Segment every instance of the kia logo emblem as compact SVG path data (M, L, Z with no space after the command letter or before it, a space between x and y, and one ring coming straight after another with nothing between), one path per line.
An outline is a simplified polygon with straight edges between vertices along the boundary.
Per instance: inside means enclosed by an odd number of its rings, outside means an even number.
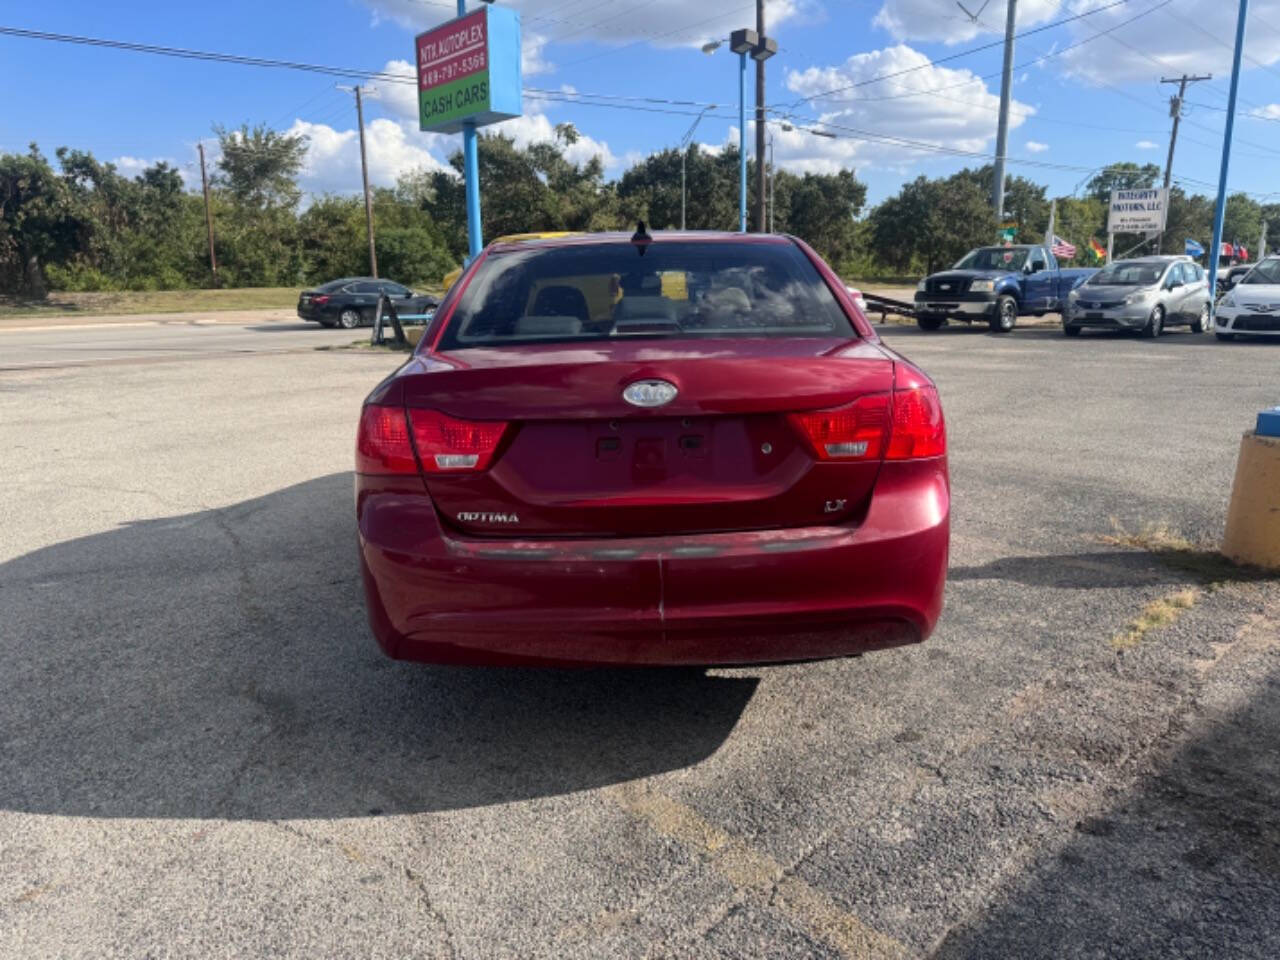
M660 407L669 403L677 396L678 391L675 385L665 380L653 379L636 381L628 385L622 392L623 399L630 404L637 407L648 408Z

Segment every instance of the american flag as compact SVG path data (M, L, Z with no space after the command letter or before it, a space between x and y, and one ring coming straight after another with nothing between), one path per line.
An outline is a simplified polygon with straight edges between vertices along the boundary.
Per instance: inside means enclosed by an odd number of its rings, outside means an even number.
M1077 251L1075 246L1054 233L1051 249L1055 257L1065 259L1071 259L1075 257Z

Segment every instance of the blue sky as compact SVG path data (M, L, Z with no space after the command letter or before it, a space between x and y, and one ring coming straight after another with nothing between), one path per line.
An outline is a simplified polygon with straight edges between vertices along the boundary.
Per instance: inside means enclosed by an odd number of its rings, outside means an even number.
M979 163L994 150L1001 55L999 46L968 53L1000 37L1006 9L1002 0L964 0L973 20L952 0L778 0L769 4L770 31L782 50L768 65L768 102L800 125L836 133L835 139L774 127L777 163L798 171L852 168L868 183L873 203L920 173L934 176ZM1018 29L1034 29L1083 12L1097 11L1070 24L1051 27L1018 41L1009 170L1069 194L1094 168L1117 159L1164 164L1172 88L1157 83L1160 74L1213 73L1215 80L1192 86L1174 165L1175 177L1192 190L1211 193L1217 174L1235 10L1208 0L1020 0ZM22 150L33 139L50 155L59 144L85 148L131 172L158 158L174 162L198 185L194 145L217 124L263 123L308 134L312 148L303 186L312 193L359 189L354 105L330 77L293 71L208 63L0 36L1 150ZM612 176L648 152L678 143L701 107L633 100L600 105L599 95L718 104L698 126L697 141L714 148L737 134L736 58L725 48L706 56L697 47L735 27L754 25L754 3L738 0L521 0L525 39L525 87L535 91L575 91L592 103L526 96L526 116L506 126L521 142L548 137L555 122L572 121L584 135L574 157L601 153ZM9 5L0 20L6 26L394 72L410 71L415 33L453 16L447 0L315 0L304 8L261 0L184 6L136 0L117 4L74 2ZM1280 187L1270 175L1280 142L1280 0L1256 0L1252 5L1230 184L1260 197ZM372 178L388 185L404 170L439 164L458 146L458 138L417 132L411 86L383 82L367 113Z

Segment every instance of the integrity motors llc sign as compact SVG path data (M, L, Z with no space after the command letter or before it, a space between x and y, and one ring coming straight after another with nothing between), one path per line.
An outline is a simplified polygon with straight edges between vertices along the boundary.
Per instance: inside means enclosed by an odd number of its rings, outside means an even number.
M519 15L511 8L487 6L419 35L416 40L420 128L424 131L452 133L460 131L465 121L480 126L522 115L520 28Z
M1158 233L1164 230L1167 216L1168 188L1151 188L1147 189L1118 189L1111 192L1108 222L1108 233Z

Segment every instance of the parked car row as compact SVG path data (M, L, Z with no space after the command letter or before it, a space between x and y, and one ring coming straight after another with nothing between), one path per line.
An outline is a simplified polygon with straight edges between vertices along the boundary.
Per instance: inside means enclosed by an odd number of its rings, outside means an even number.
M1050 248L1042 245L1009 245L976 248L949 270L934 273L919 282L913 303L919 328L932 331L953 320L986 321L993 331L1003 333L1013 329L1019 316L1059 312L1065 335L1073 337L1090 328L1134 331L1148 337L1158 337L1169 327L1186 326L1195 334L1213 330L1219 339L1229 340L1241 334L1280 335L1280 257L1270 257L1255 265L1233 266L1218 278L1219 295L1225 290L1216 312L1205 269L1186 255L1154 255L1116 261L1102 268L1061 269Z

